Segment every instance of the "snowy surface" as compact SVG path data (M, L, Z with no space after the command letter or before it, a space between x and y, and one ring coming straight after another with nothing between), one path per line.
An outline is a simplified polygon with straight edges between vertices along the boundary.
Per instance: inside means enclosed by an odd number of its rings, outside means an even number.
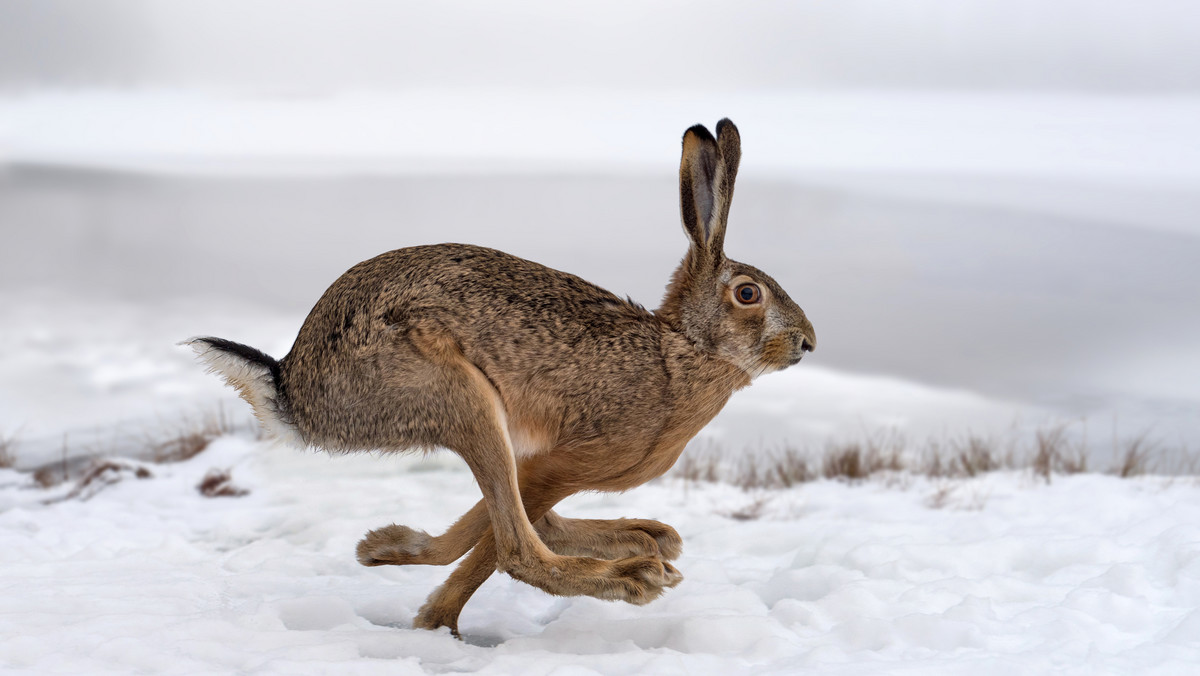
M1200 656L1200 492L1192 479L1057 477L1048 485L1023 473L994 474L960 483L898 477L855 485L825 481L776 492L748 493L727 486L660 481L621 495L577 495L559 508L567 517L650 517L673 524L684 538L683 583L645 608L584 598L555 598L504 576L492 576L467 606L459 623L466 641L409 627L417 609L448 568L361 568L353 558L353 546L365 531L394 521L438 532L478 499L471 477L460 469L411 470L411 461L365 456L333 458L227 437L186 463L150 467L156 476L119 482L87 500L41 504L67 487L46 492L21 486L13 473L0 474L0 660L10 673L480 673L507 674L1062 673L1191 674ZM211 467L231 468L234 484L252 491L243 498L202 498L194 487Z

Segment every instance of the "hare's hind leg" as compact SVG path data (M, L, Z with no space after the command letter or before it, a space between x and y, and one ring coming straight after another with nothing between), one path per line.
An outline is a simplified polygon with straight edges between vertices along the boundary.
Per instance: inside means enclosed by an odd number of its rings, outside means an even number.
M533 525L544 543L557 554L590 556L607 559L615 559L632 556L651 556L671 561L679 557L682 547L682 541L675 529L668 525L657 521L645 519L575 519L563 517L551 510Z

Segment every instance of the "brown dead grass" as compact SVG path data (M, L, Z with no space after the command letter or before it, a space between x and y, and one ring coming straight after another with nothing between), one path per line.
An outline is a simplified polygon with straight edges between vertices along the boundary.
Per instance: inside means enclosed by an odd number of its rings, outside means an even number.
M14 466L16 458L16 440L15 435L5 434L0 434L0 468L10 468Z
M762 517L765 507L771 501L771 496L760 496L744 507L734 510L725 513L725 516L731 519L739 521L751 521L756 520Z
M903 471L906 467L903 455L906 444L904 438L895 433L873 435L863 442L854 442L828 447L821 462L821 475L825 478L832 479L861 480L878 473Z
M46 501L47 504L71 500L87 501L106 488L131 477L137 479L147 479L152 477L153 473L147 468L138 463L122 459L108 459L95 462L88 469L76 482L75 486L66 494Z
M820 479L860 482L875 476L917 475L937 479L959 479L976 477L995 471L1024 470L1049 483L1054 477L1089 472L1090 468L1084 439L1072 436L1064 424L1038 430L1024 446L1015 438L990 438L972 435L959 438L932 439L921 445L910 444L897 433L879 433L862 440L829 445L818 451L791 446L775 452L748 450L740 454L728 453L716 443L704 442L686 452L671 474L689 481L732 484L747 490L785 488ZM1163 457L1175 458L1172 474L1195 476L1200 468L1200 452L1189 452L1185 446L1171 448L1154 442L1145 434L1126 441L1113 451L1119 460L1106 473L1127 479L1164 468ZM945 503L950 493L931 497L933 503Z
M1075 474L1087 471L1087 454L1083 445L1068 439L1066 426L1060 426L1038 431L1035 436L1035 449L1030 466L1034 473L1049 483L1055 474Z
M1158 448L1153 442L1149 441L1145 433L1126 442L1122 453L1117 464L1111 470L1112 474L1125 478L1146 474L1151 469L1152 457L1158 455Z
M260 440L263 434L254 420L236 422L221 406L189 415L182 415L173 421L165 421L138 434L115 434L111 442L80 446L71 444L64 435L60 458L32 470L34 481L43 488L49 488L70 480L77 480L86 474L94 463L107 459L131 458L157 464L182 462L198 456L216 439L224 435L253 433ZM0 450L11 450L15 444L10 438L0 438Z
M204 451L212 441L219 437L235 433L239 428L226 413L223 407L219 407L196 416L183 416L173 432L166 435L147 435L146 444L150 451L149 456L154 463L170 463L186 461Z
M235 486L232 482L231 470L214 468L209 470L197 486L197 490L206 497L239 497L249 494L248 490Z

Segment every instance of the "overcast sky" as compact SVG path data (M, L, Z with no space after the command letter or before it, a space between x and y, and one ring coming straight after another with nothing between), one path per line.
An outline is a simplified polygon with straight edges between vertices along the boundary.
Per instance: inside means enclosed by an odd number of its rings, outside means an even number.
M556 0L516 3L452 1L416 3L381 0L209 0L193 3L140 0L6 0L0 4L0 86L11 89L45 86L207 87L301 95L350 88L398 88L418 86L559 86L712 89L783 88L814 86L1084 90L1089 91L1200 91L1200 3L1193 0L903 0L772 1L727 3L648 0L608 0L587 10Z

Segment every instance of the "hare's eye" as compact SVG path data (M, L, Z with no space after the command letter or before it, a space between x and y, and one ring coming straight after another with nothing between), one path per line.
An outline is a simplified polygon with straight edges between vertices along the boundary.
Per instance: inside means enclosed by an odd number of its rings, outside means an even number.
M759 302L761 298L761 292L758 285L746 283L738 286L735 290L735 297L743 304L753 304Z

